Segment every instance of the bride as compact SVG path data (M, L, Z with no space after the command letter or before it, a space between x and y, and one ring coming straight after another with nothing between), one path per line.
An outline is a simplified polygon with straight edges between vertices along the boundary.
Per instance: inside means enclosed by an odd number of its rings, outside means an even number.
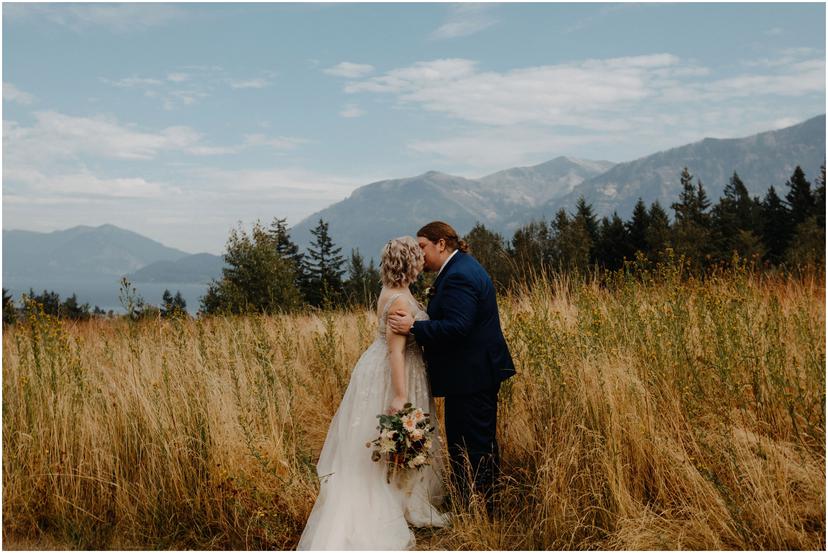
M388 241L381 252L381 275L383 287L377 303L378 335L355 365L347 389L330 425L317 466L320 482L320 491L299 542L298 550L400 550L414 548L415 538L409 527L444 527L447 523L447 518L432 505L441 501L445 493L442 480L443 458L437 439L432 440L431 464L419 470L400 471L387 483L385 462L373 462L366 444L378 436L378 414L395 412L409 402L429 413L437 435L438 422L421 352L413 337L394 334L386 325L388 313L398 309L406 310L417 320L427 319L427 315L411 294L409 287L423 268L423 253L415 239L407 236Z

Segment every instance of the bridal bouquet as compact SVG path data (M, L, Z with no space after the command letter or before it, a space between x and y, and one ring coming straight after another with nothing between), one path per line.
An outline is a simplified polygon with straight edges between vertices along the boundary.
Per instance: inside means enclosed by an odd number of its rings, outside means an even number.
M413 407L411 403L407 403L401 410L392 415L377 415L380 421L378 428L379 436L371 442L366 443L366 447L375 446L372 455L372 461L379 462L384 458L388 465L387 480L390 484L392 474L399 469L420 469L430 463L430 457L434 428L431 424L429 415L418 408Z

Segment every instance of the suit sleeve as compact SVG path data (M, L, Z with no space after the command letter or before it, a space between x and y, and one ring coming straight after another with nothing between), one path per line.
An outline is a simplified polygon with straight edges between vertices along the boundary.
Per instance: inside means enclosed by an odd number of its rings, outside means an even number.
M470 333L474 322L477 308L477 298L475 289L471 282L461 273L453 273L446 276L442 292L445 296L444 316L440 319L434 320L416 321L412 329L417 343L423 346L438 346L466 336Z

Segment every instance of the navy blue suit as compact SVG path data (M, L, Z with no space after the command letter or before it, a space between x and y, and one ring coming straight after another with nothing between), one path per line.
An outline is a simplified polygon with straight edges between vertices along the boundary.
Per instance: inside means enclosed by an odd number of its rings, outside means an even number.
M470 255L457 251L445 266L432 286L434 291L427 308L429 320L415 322L411 331L423 349L432 392L435 397L445 397L445 426L454 479L467 499L470 486L463 471L463 453L468 454L474 476L474 487L489 496L498 474L499 453L496 439L497 397L501 381L515 375L515 368L501 329L493 282L483 267Z

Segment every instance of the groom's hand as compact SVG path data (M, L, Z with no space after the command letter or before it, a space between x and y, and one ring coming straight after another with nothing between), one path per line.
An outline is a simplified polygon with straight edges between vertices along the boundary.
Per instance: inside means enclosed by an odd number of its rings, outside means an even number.
M388 320L388 324L394 333L400 335L408 335L412 326L413 326L414 320L413 316L405 311L401 310L398 310L389 315Z

